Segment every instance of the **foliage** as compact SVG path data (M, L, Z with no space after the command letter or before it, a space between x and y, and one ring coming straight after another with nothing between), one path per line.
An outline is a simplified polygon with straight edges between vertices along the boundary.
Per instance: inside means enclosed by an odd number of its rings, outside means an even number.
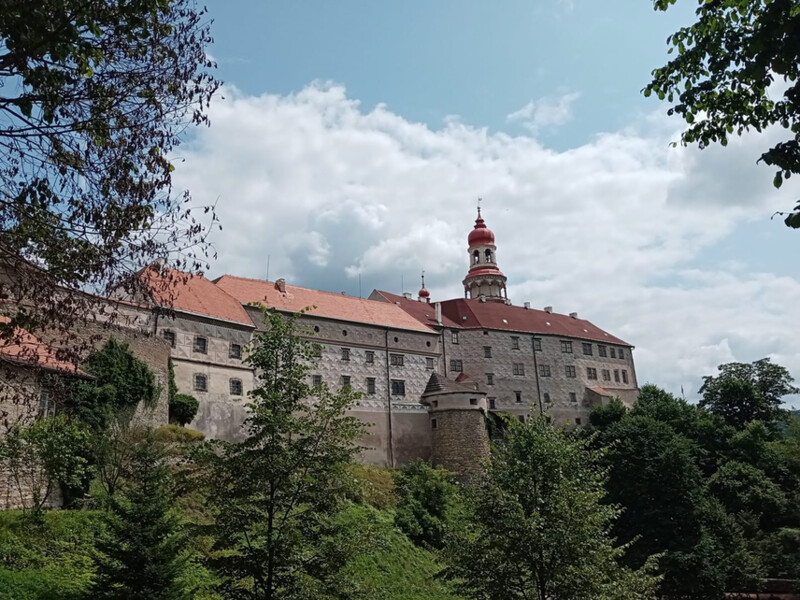
M187 443L200 442L205 438L204 434L198 431L181 426L172 424L169 424L158 427L154 433L156 440L162 443Z
M727 145L729 136L752 130L760 132L771 125L779 124L788 131L786 138L762 154L759 160L776 168L774 185L779 188L783 179L800 172L800 48L797 32L800 27L800 7L795 0L757 0L746 2L738 0L698 0L697 22L681 29L667 38L670 52L678 52L666 65L653 71L653 79L644 89L645 97L653 94L674 104L667 113L680 115L688 125L681 138L684 145L697 143L701 149L713 143ZM800 228L800 210L786 217L786 225ZM655 9L665 10L677 0L654 0Z
M590 424L596 428L605 428L621 420L627 412L627 409L619 398L613 397L608 404L602 405L594 409L590 415Z
M192 421L198 412L199 404L198 400L191 395L183 394L177 394L169 401L169 418L172 423L184 426Z
M174 362L171 355L168 359L168 400L170 405L178 393L177 385L175 379L174 366Z
M598 465L599 453L588 448L587 442L573 439L566 433L553 429L542 417L523 425L509 420L507 438L493 449L487 470L478 483L466 496L468 514L466 527L448 543L446 554L449 564L448 573L468 597L490 600L525 598L564 600L573 598L620 599L655 598L656 579L646 573L653 565L649 560L645 570L633 571L617 564L624 550L614 546L610 529L619 512L616 508L602 503L604 474Z
M785 367L771 363L768 357L750 364L740 363L731 363L719 365L719 376L705 376L700 392L704 396L699 405L724 418L726 422L737 429L742 429L749 423L756 420L771 423L786 416L780 405L783 396L799 392L798 388L792 385L793 378Z
M735 461L728 461L708 480L708 492L719 500L729 513L734 514L745 512L749 513L759 520L765 519L772 522L778 520L787 507L787 499L780 487L770 480L763 471L751 465Z
M370 505L378 509L387 509L394 508L397 501L394 480L391 470L373 465L355 463L350 466L355 485L355 492L353 500Z
M18 494L21 506L37 518L41 518L41 512L47 504L56 485L76 486L86 479L89 467L88 461L83 457L88 454L91 440L90 432L79 423L70 421L62 415L41 419L29 425L13 427L0 442L0 459L7 470Z
M395 523L415 544L428 548L441 549L453 520L457 518L460 508L459 492L453 474L441 468L433 468L424 461L416 460L405 466L395 474L395 482L398 498L396 510Z
M104 0L84 2L58 0L0 0L0 84L4 91L0 104L0 232L0 263L16 273L14 281L5 281L2 292L18 310L13 321L24 327L32 325L24 302L34 300L38 314L55 328L67 333L92 299L73 291L85 286L106 296L121 284L129 285L133 271L160 258L203 243L202 226L187 213L188 193L173 197L170 160L188 123L206 124L205 110L218 85L208 72L213 66L205 51L211 41L208 18L189 0ZM192 259L183 258L177 262L186 266Z
M97 543L97 576L93 590L93 598L129 598L176 599L193 597L184 580L188 568L187 535L174 508L172 479L161 450L156 443L151 431L132 448L130 461L125 465L123 484L118 493L108 499L109 509L105 519L106 530Z
M335 393L326 386L310 386L310 369L315 353L313 345L302 337L293 317L284 317L274 311L265 311L266 331L256 336L247 360L259 379L251 395L250 414L245 423L248 437L241 443L210 442L197 458L207 472L208 502L214 513L215 553L210 564L224 580L221 591L225 598L328 598L340 593L347 583L339 574L349 557L357 550L362 536L334 518L350 485L349 465L357 450L356 441L364 430L357 420L344 414L358 396L347 386Z

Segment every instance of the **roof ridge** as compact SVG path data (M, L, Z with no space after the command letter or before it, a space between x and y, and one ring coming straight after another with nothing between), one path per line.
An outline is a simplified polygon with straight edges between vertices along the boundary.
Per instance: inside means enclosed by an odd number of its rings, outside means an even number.
M316 293L327 294L339 298L345 298L357 300L364 300L373 303L379 302L377 303L385 304L385 303L367 298L357 297L349 294L343 293L332 292L309 287L302 286L286 283L286 288L293 288L311 291ZM252 278L242 277L234 275L226 274L212 281L216 284L223 277L227 277L242 280L274 285L275 281Z

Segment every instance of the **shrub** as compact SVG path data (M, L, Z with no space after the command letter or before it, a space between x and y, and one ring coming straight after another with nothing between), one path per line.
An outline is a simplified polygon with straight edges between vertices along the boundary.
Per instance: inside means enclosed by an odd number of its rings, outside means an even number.
M155 437L156 441L164 443L188 443L202 441L205 435L198 431L173 424L169 424L160 427L155 430Z
M187 394L176 394L169 404L169 419L171 423L175 423L182 426L191 422L196 415L199 407L199 403L197 399Z

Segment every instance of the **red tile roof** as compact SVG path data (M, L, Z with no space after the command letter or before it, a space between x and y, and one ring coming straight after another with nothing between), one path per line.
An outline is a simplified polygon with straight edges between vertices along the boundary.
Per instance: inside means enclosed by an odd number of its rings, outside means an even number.
M281 292L274 282L225 275L215 280L216 285L243 304L257 303L280 310L295 312L305 310L308 314L346 321L364 323L399 329L433 332L430 328L396 305L379 301L359 298L290 285L285 285L285 292Z
M238 299L231 296L213 282L200 275L193 275L170 269L162 269L147 267L140 274L154 301L157 305L171 308L178 311L206 316L217 319L253 326L252 321Z
M399 306L405 311L419 321L434 328L437 324L435 313L435 304L410 299L384 291L376 290L370 296L371 299L378 300L391 303ZM450 328L456 328L461 326L447 317L443 313L442 317L443 325Z
M458 323L461 328L468 329L480 328L569 337L629 346L630 344L608 333L586 320L575 318L565 315L494 302L481 302L476 299L454 299L442 301L442 312L452 321Z
M4 337L0 338L0 359L27 366L41 368L62 373L83 376L88 376L85 372L81 371L75 364L58 359L54 351L46 344L34 335L23 329L17 327L8 338ZM6 324L10 322L10 317L0 316L0 323Z

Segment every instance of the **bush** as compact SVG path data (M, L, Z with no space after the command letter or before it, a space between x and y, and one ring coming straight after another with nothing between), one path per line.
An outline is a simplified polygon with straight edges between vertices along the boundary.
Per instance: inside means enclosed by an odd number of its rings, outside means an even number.
M169 418L170 422L183 426L191 422L196 415L199 407L199 403L197 399L189 395L183 394L176 394L169 404Z
M204 438L204 434L198 431L178 425L172 424L161 426L155 430L155 437L156 441L164 443L188 443L202 441Z
M392 471L388 469L372 465L366 465L354 463L351 467L352 474L357 486L357 493L354 500L367 504L379 509L393 508L396 503L395 486Z

